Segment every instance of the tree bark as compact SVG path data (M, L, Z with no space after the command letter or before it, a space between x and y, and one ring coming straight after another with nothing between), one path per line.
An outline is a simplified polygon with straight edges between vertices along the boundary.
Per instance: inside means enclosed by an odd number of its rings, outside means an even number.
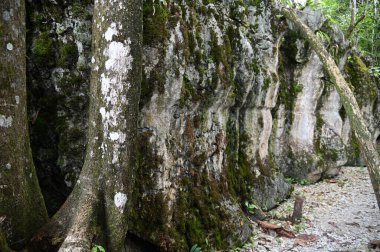
M311 30L297 15L294 10L280 6L278 9L280 13L293 22L307 40L318 55L330 77L339 94L350 121L360 145L360 149L368 169L372 184L379 208L380 208L380 157L376 150L371 134L368 129L355 97L353 94L334 60L324 47L323 44Z
M303 210L303 206L304 198L300 197L301 196L296 196L295 199L293 211L293 213L291 217L291 223L294 224L301 221L302 220Z
M5 217L4 221L0 223L0 227L3 231L9 246L15 249L22 247L30 238L48 219L47 213L39 186L31 153L29 141L28 125L26 109L26 51L25 38L26 34L25 21L25 1L3 0L0 4L0 106L0 218Z
M124 243L128 227L127 219L131 203L130 201L134 178L138 107L142 74L142 0L102 1L96 0L94 8L92 45L93 56L91 77L88 140L86 155L81 174L73 191L64 205L46 226L34 237L32 246L47 248L52 245L56 246L63 242L58 251L89 251L94 240L104 240L107 251L120 251Z

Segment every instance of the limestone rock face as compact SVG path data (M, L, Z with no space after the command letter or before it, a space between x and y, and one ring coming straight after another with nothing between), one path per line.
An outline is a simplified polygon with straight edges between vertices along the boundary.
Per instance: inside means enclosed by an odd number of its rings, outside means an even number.
M27 62L27 82L29 94L28 101L28 110L29 114L33 155L45 199L50 202L48 208L50 215L57 210L73 187L83 164L85 150L89 85L91 38L92 1L34 1L27 1L27 50L28 55Z
M324 176L333 176L349 159L351 163L359 163L358 148L338 96L323 71L322 64L291 24L286 25L272 12L269 1L198 1L146 1L144 5L144 67L140 106L139 131L139 152L135 190L135 206L132 211L132 233L159 246L164 250L187 249L191 244L204 243L206 237L210 242L209 249L224 248L248 237L250 231L242 210L245 201L254 203L265 209L272 208L289 194L291 188L284 177L316 181ZM29 77L31 128L33 151L46 199L58 204L49 209L53 212L74 184L82 166L86 139L89 69L91 54L91 1L64 1L60 4L32 1L29 5ZM375 139L380 135L378 87L358 56L352 56L347 61L346 73L355 89ZM320 12L303 17L314 30L326 29L335 42L343 42L338 30L327 30ZM55 188L63 197L51 196L49 188ZM370 95L359 87L364 83L371 89Z

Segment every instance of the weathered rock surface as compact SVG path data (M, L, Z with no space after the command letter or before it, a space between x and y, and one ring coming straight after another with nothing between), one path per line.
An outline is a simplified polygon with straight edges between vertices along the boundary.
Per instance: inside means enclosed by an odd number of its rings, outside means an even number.
M131 232L165 249L186 248L192 244L210 242L209 249L225 247L249 236L249 228L240 208L245 201L256 203L265 209L273 208L288 195L291 187L283 177L316 181L324 176L334 176L343 164L360 162L358 146L340 104L339 97L324 74L320 61L293 28L282 25L266 1L204 1L146 1L144 7L144 72L140 105L141 113L139 124L140 155L137 169L136 204L133 210ZM46 200L51 202L50 213L54 212L73 186L82 166L86 135L91 37L91 1L33 1L29 3L29 76L31 131L34 157ZM358 56L354 55L348 61L346 69L374 136L374 142L380 134L378 88ZM323 17L318 13L304 17L314 30L323 29ZM367 92L360 89L365 84ZM335 34L336 41L342 38Z

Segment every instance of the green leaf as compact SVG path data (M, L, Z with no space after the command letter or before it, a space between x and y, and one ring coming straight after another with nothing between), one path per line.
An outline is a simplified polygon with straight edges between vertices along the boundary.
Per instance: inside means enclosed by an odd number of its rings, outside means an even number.
M194 244L190 250L190 252L202 252L201 248L196 244L195 245Z
M247 211L251 213L254 213L254 210L259 208L258 206L254 204L248 203L248 201L246 201L245 204L246 208L247 206Z
M103 246L99 245L96 245L96 244L92 247L91 252L106 252L106 251Z
M329 43L331 42L329 41L331 41L329 36L324 32L320 31L317 31L316 34L319 39L323 41L325 41Z

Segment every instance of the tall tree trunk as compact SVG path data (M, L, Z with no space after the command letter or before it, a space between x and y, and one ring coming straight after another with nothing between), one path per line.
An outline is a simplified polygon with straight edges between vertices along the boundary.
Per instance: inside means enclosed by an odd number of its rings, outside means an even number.
M32 158L29 140L28 125L26 109L26 80L25 9L24 1L8 0L2 0L0 4L0 106L0 218L5 217L4 221L0 223L1 227L4 231L8 244L13 248L20 248L29 240L33 233L47 221L48 217L38 182Z
M362 154L367 166L379 208L380 208L380 157L376 150L371 134L368 129L355 97L353 94L334 60L324 47L322 43L307 25L303 23L301 19L297 15L294 10L280 6L277 10L296 25L303 35L307 40L318 55L336 88L339 94L346 112L350 120L356 136L359 142Z
M107 251L120 251L124 241L128 228L127 222L134 176L135 158L135 142L137 131L137 120L142 68L142 0L103 1L95 0L93 26L92 67L91 80L88 140L85 162L81 174L73 191L64 205L53 218L39 233L34 240L34 246L41 246L40 242L47 239L49 247L53 241L55 246L63 241L59 251L89 251L93 241L105 235Z

